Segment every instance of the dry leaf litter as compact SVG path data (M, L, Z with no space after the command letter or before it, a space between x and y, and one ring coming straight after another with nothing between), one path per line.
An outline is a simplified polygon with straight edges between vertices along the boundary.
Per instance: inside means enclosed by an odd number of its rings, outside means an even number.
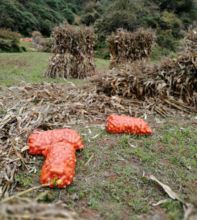
M9 219L16 220L30 219L33 220L52 220L56 219L61 220L77 220L81 219L75 212L70 210L63 204L59 202L59 203L50 204L42 203L25 198L26 199L21 199L15 198L14 200L9 202L10 203L4 203L1 205L0 218L0 219L5 220Z

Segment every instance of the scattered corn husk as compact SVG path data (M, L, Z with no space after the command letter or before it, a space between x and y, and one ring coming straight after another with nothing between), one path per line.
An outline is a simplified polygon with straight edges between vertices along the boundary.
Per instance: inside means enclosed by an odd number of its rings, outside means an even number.
M16 189L17 185L16 174L19 172L23 172L27 173L37 172L35 162L31 156L27 152L26 142L29 135L35 129L42 129L46 130L64 127L76 126L85 127L85 125L92 123L103 123L105 120L107 115L114 113L131 115L137 117L144 117L144 115L150 117L154 111L163 116L176 114L176 112L170 107L162 105L158 98L151 98L144 100L140 100L136 98L125 98L118 96L108 96L103 93L98 94L94 87L77 88L73 86L67 87L65 85L45 84L37 84L35 85L27 85L19 87L10 87L9 89L3 88L0 95L0 101L2 110L0 117L0 200L4 201L11 196L16 195Z
M182 104L175 100L165 100L168 104L164 105L158 97L152 97L141 100L137 98L125 98L117 95L109 96L103 93L98 94L94 87L77 88L72 86L66 88L66 85L42 84L37 85L27 85L20 87L12 87L1 91L0 99L0 103L2 103L2 112L5 112L0 117L0 198L6 197L12 195L16 186L15 174L20 170L31 173L36 171L36 168L32 165L29 154L27 153L26 142L28 136L35 129L42 129L46 130L64 127L75 126L79 125L83 127L86 123L103 123L108 115L113 113L130 115L134 117L150 117L154 111L155 112L163 116L178 114L172 109L175 108L180 111L190 112L190 107Z
M88 123L104 123L107 116L113 113L130 115L136 117L144 117L144 114L149 117L153 112L157 112L163 116L176 114L176 112L170 107L162 105L157 98L144 100L140 100L136 98L131 99L117 96L108 96L102 93L98 94L94 87L77 88L72 86L66 87L61 85L45 84L41 84L39 85L27 85L20 87L12 87L1 91L0 98L0 103L2 103L4 113L0 115L0 198L6 197L12 195L16 186L15 174L20 170L23 170L28 173L35 172L36 168L29 163L30 157L27 152L26 143L28 137L34 129L42 129L46 130L78 125L83 126Z
M196 211L195 207L191 204L186 202L175 192L167 185L163 183L154 176L152 175L148 176L144 175L144 176L153 181L157 183L165 192L172 200L176 200L180 202L183 206L184 211L184 215L183 220L190 220L195 219L196 215ZM163 200L154 205L159 205L166 202L166 200Z
M9 219L18 219L35 220L39 219L40 220L52 220L56 219L61 220L77 220L81 219L74 211L70 211L66 206L61 203L53 204L39 203L35 201L30 200L26 198L24 200L22 199L17 199L17 198L13 201L8 203L4 203L0 204L0 219L8 220Z
M113 67L123 63L127 63L129 62L131 63L136 60L141 60L150 56L151 51L154 40L154 36L153 32L149 30L139 29L138 31L134 32L128 32L122 29L118 29L116 32L111 35L108 39L109 48L111 57L111 62L110 66Z
M82 27L78 28L65 23L65 24L61 25L57 27L53 30L52 38L54 39L52 52L55 54L50 58L49 62L49 66L45 74L47 77L51 77L53 78L57 77L70 78L85 78L94 74L95 72L95 68L93 56L94 38L94 34L91 28Z

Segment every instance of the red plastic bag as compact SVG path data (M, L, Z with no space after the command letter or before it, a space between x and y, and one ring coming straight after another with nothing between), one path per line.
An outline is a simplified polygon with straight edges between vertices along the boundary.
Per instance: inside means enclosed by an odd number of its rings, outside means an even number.
M70 129L64 128L66 129L58 129L46 131L35 131L30 135L28 139L29 153L32 154L36 155L39 154L46 154L43 152L47 150L47 146L49 146L55 143L59 142L63 142L65 141L73 145L76 150L82 149L84 146L82 140L80 136L76 131Z
M54 187L63 188L68 185L72 182L75 174L75 168L76 160L75 151L74 147L70 144L65 142L57 142L59 143L52 144L48 151L46 159L42 168L40 180L41 184L50 184L51 189L52 188Z
M148 135L152 134L152 130L144 120L139 118L135 118L123 115L118 115L112 114L114 115L110 115L107 119L106 130L111 133L125 133L139 135Z

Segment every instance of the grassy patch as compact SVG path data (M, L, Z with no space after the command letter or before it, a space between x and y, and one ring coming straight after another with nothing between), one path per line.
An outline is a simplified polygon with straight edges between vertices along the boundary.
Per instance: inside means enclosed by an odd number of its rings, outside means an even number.
M143 177L143 172L155 175L159 180L168 185L190 203L196 204L196 200L195 196L197 193L196 183L197 169L197 159L196 161L197 143L196 132L194 132L195 127L191 125L175 126L170 121L166 121L156 132L153 136L145 137L122 135L112 135L108 134L98 126L90 126L86 128L78 129L85 139L86 147L83 151L77 153L77 165L75 181L65 190L60 190L58 196L62 200L70 207L76 209L83 216L88 212L90 216L87 218L94 218L96 214L102 219L142 219L146 216L150 216L153 213L158 213L158 208L152 206L152 204L168 197L156 184ZM180 220L183 216L183 211L180 203L169 199L170 201L160 206L161 212L165 214L166 219L175 220ZM52 198L57 197L57 190L48 190Z
M109 60L104 59L96 58L96 65L97 69L102 71L103 70L107 70L109 67Z
M28 52L24 53L0 53L0 85L7 86L19 85L24 82L25 83L40 83L44 82L63 83L67 84L71 82L75 83L77 85L81 85L86 83L86 80L66 80L61 78L57 79L53 79L45 78L44 76L44 72L46 71L50 55L49 53L35 52ZM97 70L102 70L108 68L108 65L109 61L100 59L96 59L96 64Z
M22 173L18 173L15 178L19 186L24 187L31 187L33 183L33 176L29 174L27 174L24 172Z

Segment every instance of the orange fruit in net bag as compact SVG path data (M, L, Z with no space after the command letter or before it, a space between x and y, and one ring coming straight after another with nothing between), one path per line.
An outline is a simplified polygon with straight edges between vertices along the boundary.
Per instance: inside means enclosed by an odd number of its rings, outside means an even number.
M152 130L151 129L148 125L143 119L131 117L124 115L119 115L111 114L107 119L106 126L106 130L110 133L123 133L139 135L148 135L152 134Z
M46 131L39 131L35 130L29 137L28 139L29 153L32 154L36 155L39 154L45 154L44 151L47 150L46 147L58 142L63 142L61 141L67 142L73 145L73 147L77 150L81 149L85 146L84 145L80 136L77 132L71 129L65 128L63 129L58 129Z
M30 135L28 139L29 153L33 155L42 155L46 157L43 167L42 167L40 180L41 184L48 184L52 188L54 187L63 188L70 184L73 180L75 174L76 154L75 156L76 150L82 149L84 146L82 140L80 136L76 131L69 129L54 129L56 130L44 131L35 131Z
M64 142L57 142L59 143L52 144L48 151L43 167L42 167L40 180L41 184L48 184L52 188L54 187L63 188L72 183L75 173L75 168L76 160L75 149L71 144Z

